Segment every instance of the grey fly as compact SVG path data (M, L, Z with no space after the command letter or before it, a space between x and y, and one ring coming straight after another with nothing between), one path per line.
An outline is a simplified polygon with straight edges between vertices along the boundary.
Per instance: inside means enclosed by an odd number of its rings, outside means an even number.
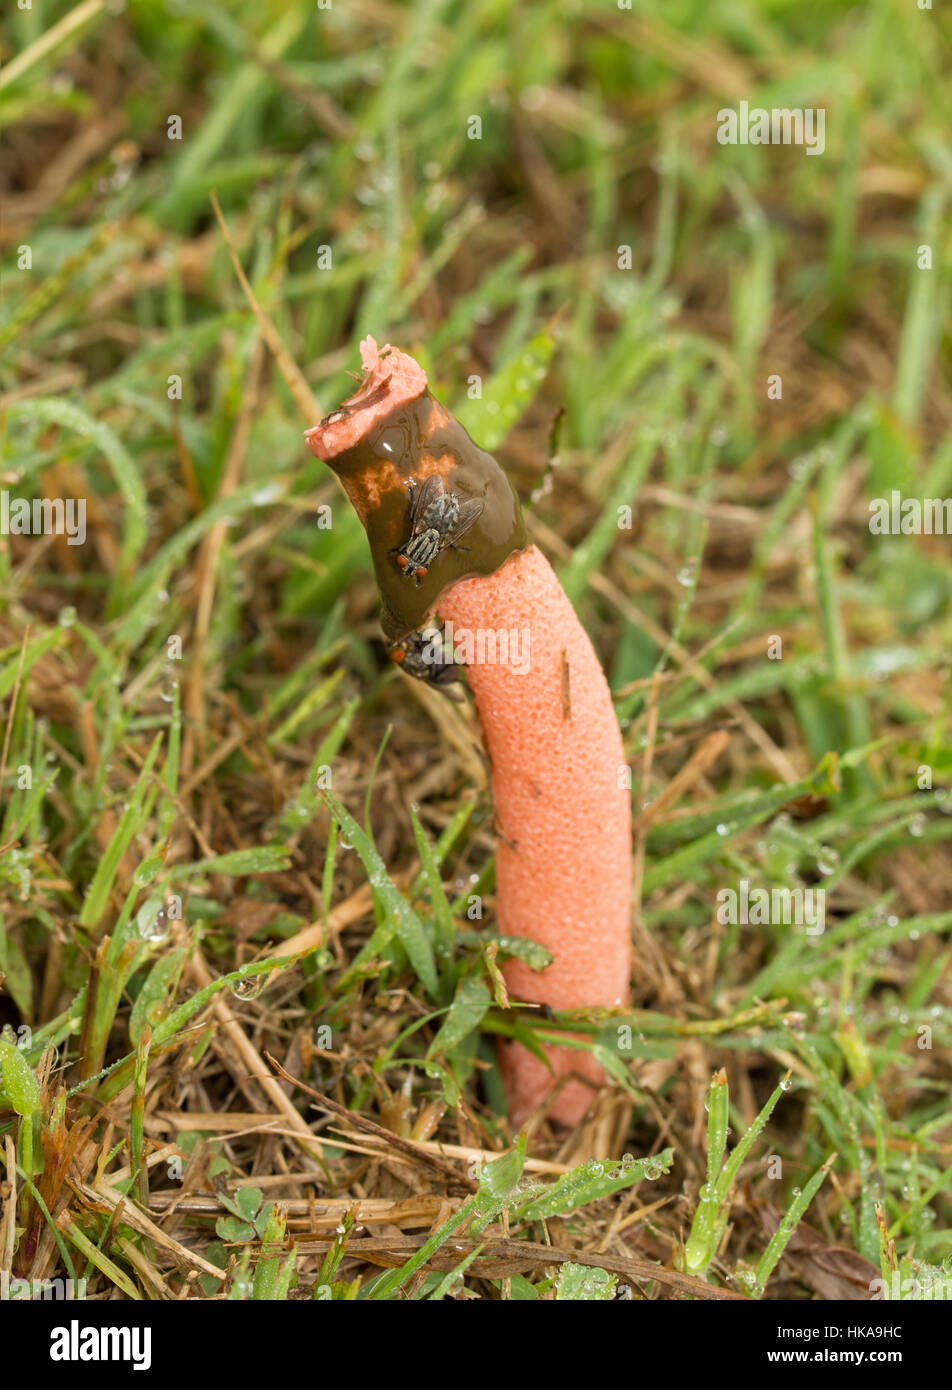
M425 631L415 631L389 645L389 658L407 674L435 686L455 700L462 700L463 696L451 688L459 683L462 677L462 669L452 661L434 659L434 653L439 649L439 630L429 629Z
M400 569L420 585L434 559L446 548L469 550L457 543L473 526L483 511L484 501L478 498L462 498L454 492L446 492L441 475L431 473L420 486L413 479L407 483L410 493L410 536L404 544L391 550Z

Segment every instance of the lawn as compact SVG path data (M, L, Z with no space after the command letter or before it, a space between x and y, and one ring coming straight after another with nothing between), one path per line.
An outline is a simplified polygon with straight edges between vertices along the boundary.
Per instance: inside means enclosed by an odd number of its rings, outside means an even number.
M911 1299L952 1297L952 539L952 21L943 5L765 0L505 4L505 0L38 1L7 9L1 41L3 306L0 310L0 1162L0 1277L85 1280L89 1295L127 1299ZM352 392L363 335L402 346L426 367L432 391L502 463L607 672L632 774L633 1006L550 1016L507 1000L496 959L532 946L501 940L495 916L496 825L478 715L388 662L364 529L302 433ZM537 1112L520 1136L509 1122L495 1048L501 1035L551 1040L570 1030L606 1065L609 1079L584 1124L566 1132ZM802 140L751 139L759 109L803 112Z

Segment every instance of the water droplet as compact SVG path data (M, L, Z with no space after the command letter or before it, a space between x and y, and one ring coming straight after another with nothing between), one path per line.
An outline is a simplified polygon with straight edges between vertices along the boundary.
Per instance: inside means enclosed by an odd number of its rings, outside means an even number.
M74 606L64 606L59 612L58 617L59 626L70 627L75 624L77 616L77 612Z
M816 863L817 871L824 876L828 876L834 873L840 862L839 853L831 847L822 846L817 854Z
M682 567L677 574L677 583L683 587L690 587L694 581L695 567L692 563Z
M925 832L927 825L926 817L922 814L918 814L911 819L909 826L909 833L916 838L921 837Z
M139 887L144 887L153 881L158 870L161 865L161 860L157 857L144 861L136 870L134 874L134 884Z
M758 1298L763 1294L763 1285L757 1281L754 1271L744 1269L736 1272L734 1278L736 1283L751 1297Z
M726 836L728 833L728 826L724 823L719 823L716 827L716 833L720 836Z
M156 907L154 901L145 903L137 914L136 923L140 937L145 941L153 943L161 943L168 939L171 932L171 924L165 906Z
M263 991L268 980L268 974L250 975L231 982L229 988L235 997L244 1000L256 999Z

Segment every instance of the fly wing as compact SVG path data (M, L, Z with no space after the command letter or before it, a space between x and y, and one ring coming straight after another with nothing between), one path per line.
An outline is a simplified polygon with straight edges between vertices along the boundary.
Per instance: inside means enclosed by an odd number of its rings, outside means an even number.
M410 508L411 536L415 536L427 528L425 520L428 507L442 495L443 489L443 480L439 474L430 474L421 485L417 485L412 491Z
M459 514L457 523L448 537L448 544L453 545L469 531L479 518L484 508L484 500L480 498L462 500L459 505Z

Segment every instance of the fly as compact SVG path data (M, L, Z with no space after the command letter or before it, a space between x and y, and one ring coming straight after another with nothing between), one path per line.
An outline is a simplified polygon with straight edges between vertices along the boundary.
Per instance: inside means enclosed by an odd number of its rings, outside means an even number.
M420 486L411 479L407 485L410 491L410 537L402 546L394 547L389 553L396 555L396 564L409 577L414 577L419 588L434 559L446 548L467 550L471 548L458 545L459 539L470 530L483 511L484 503L480 498L462 498L454 492L446 492L441 475L431 474Z
M462 696L450 688L459 683L462 677L462 668L443 656L439 628L413 632L390 644L388 653L391 661L398 665L405 673L439 688L453 699L462 700Z

